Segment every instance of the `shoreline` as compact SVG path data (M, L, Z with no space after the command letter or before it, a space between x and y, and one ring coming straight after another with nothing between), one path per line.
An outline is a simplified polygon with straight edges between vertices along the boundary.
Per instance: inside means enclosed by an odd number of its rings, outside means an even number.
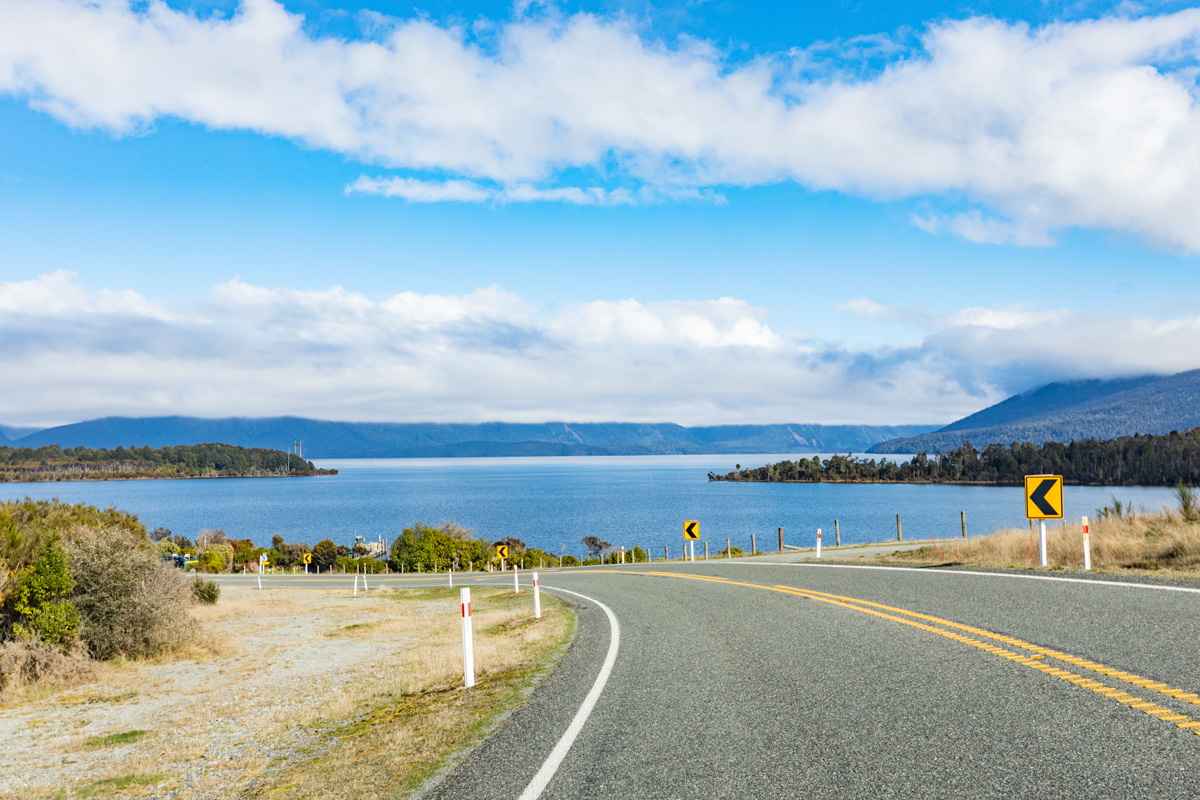
M306 478L335 476L339 474L337 470L323 470L316 473L299 475L280 475L274 474L252 475L166 475L156 476L152 475L97 477L91 476L42 478L33 477L9 480L5 475L0 475L0 485L22 483L60 483L126 481L147 480L192 480L225 479L288 478Z

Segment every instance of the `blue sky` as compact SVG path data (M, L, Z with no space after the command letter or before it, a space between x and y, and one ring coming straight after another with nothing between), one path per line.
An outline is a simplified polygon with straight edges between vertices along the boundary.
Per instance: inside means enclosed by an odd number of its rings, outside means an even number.
M290 1L172 2L13 0L0 6L0 365L10 389L0 394L0 423L42 426L106 415L297 415L356 420L441 421L636 420L707 424L755 422L944 423L1047 380L1173 372L1200 367L1200 308L1194 275L1200 243L1200 121L1196 106L1200 11L1181 4L1019 3L837 3L790 7L732 2L545 4Z

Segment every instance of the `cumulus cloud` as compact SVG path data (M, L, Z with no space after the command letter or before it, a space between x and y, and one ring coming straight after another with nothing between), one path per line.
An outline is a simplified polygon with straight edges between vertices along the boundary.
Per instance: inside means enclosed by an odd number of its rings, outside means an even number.
M340 287L312 290L257 286L236 280L218 284L200 301L166 307L133 291L88 290L70 273L60 272L0 286L0 368L6 391L0 394L0 419L9 424L53 424L108 415L272 416L285 414L355 421L672 421L684 424L799 422L896 424L948 422L1025 388L1051 380L1180 371L1200 366L1200 318L1193 309L1170 318L1111 318L1058 309L970 308L938 315L891 308L865 297L842 305L847 312L911 321L923 331L912 347L852 349L773 328L767 311L738 299L644 302L632 299L537 306L498 286L459 295L404 293L375 298Z
M883 199L918 198L926 210L911 217L923 229L983 242L1029 245L1048 244L1056 231L1074 227L1118 230L1179 250L1200 252L1200 113L1196 104L1200 9L1139 18L1118 16L1034 27L983 17L935 22L920 31L817 44L746 61L690 37L674 43L650 39L625 19L519 10L512 20L467 29L420 19L373 18L371 35L353 41L312 35L275 0L243 0L233 15L200 17L156 0L10 0L0 5L0 91L18 96L70 125L122 135L150 130L155 120L168 115L218 129L244 129L287 138L410 174L359 178L346 190L404 198L412 202L551 201L599 205L700 194L721 188L785 181ZM589 172L601 178L591 186L576 185Z

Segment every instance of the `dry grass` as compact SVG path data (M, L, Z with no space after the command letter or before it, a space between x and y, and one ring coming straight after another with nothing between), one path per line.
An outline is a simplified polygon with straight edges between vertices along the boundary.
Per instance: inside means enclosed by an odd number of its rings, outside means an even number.
M291 798L334 796L364 800L395 796L421 784L455 753L478 739L499 714L513 707L565 647L573 630L573 615L563 604L543 593L543 619L531 619L528 590L519 597L509 590L476 588L472 591L477 685L469 690L462 688L461 621L457 611L458 589L404 590L390 596L411 612L370 625L343 626L337 636L372 637L389 634L419 637L418 643L404 652L400 664L382 680L334 699L304 724L322 729L324 742L305 757L269 770L252 795Z
M1200 523L1187 521L1178 515L1166 511L1131 515L1120 518L1111 517L1091 524L1090 535L1092 569L1098 571L1136 571L1200 577ZM942 556L931 546L886 556L883 560L910 563L935 563L956 562L970 565L1013 568L1039 565L1038 530L1015 529L1000 531L988 536L939 543ZM1082 530L1079 524L1047 523L1047 558L1049 567L1059 569L1082 569L1084 565Z

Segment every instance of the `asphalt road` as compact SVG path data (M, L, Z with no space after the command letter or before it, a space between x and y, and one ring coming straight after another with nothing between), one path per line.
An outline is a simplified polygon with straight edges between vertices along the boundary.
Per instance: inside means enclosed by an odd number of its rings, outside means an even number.
M1129 586L1110 581L1078 582L956 571L735 560L541 572L542 587L578 607L578 636L565 658L522 708L425 796L446 800L563 798L859 798L895 797L1200 798L1200 696L1200 623L1200 592ZM617 649L606 683L596 683L616 635ZM590 691L595 703L586 719L576 719ZM410 576L387 583L417 586L430 581ZM505 583L512 578L491 576L467 582ZM578 737L562 741L574 720ZM557 745L562 761L547 765ZM600 603L612 610L615 628Z

